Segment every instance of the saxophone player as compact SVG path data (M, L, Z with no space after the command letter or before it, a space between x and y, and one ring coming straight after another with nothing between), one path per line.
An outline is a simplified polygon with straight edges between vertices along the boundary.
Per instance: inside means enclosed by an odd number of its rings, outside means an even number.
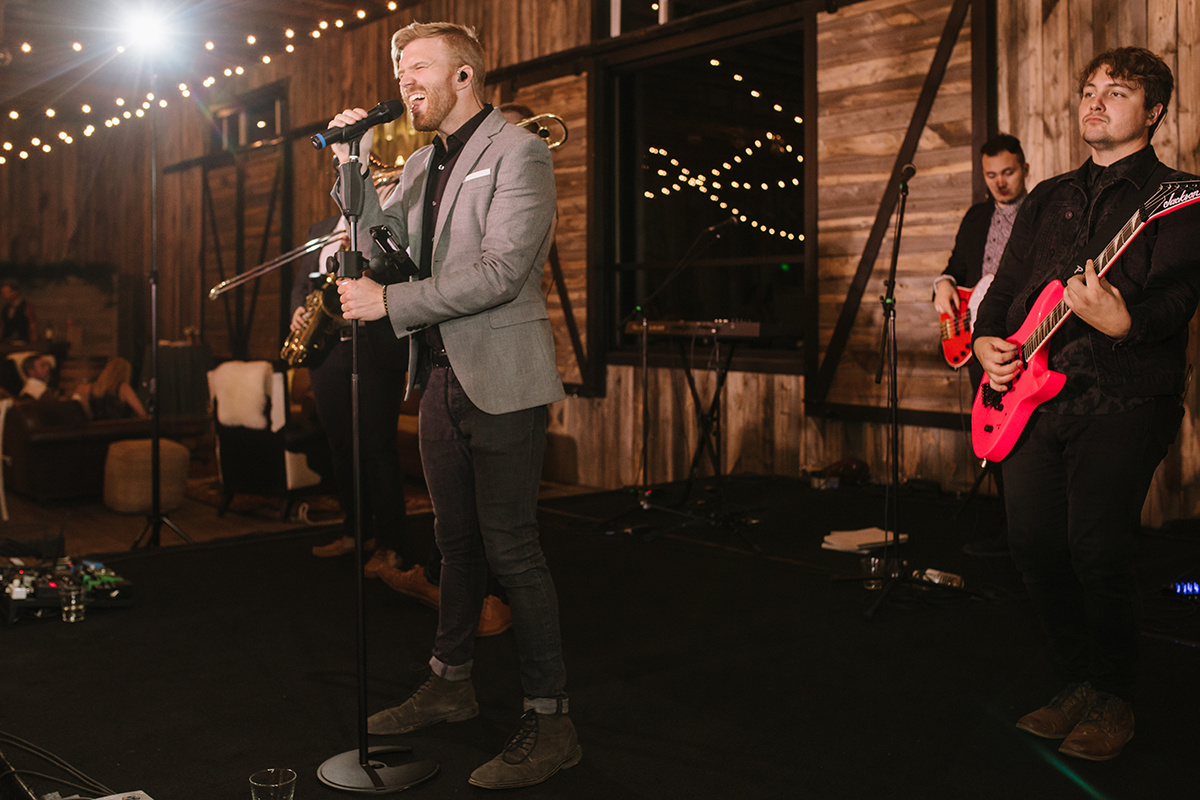
M398 567L406 526L404 479L395 437L406 380L406 364L372 346L371 337L359 335L360 429L363 433L360 443L364 535L366 547L375 551L364 567L366 577L376 577L382 567ZM332 454L337 494L347 522L332 542L312 548L317 557L334 557L355 551L352 524L354 509L350 322L335 320L330 338L319 357L309 359L310 380L318 414ZM324 282L324 273L337 268L329 264L344 240L337 238L320 251L297 260L291 295L293 309L291 331L299 331L308 323L306 305L307 296ZM309 241L345 228L344 218L337 215L313 224L307 233Z

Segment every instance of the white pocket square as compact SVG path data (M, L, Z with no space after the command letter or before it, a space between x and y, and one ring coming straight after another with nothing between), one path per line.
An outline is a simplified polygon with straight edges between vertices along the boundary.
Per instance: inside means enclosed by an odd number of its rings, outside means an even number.
M472 173L465 177L463 181L464 183L475 179L488 176L491 172L490 167L482 170Z

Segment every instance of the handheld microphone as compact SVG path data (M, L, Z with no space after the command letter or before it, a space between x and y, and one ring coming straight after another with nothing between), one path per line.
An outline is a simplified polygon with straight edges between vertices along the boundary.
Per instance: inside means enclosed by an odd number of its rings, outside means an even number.
M901 182L906 182L914 176L916 171L915 166L911 164L907 164L902 169L900 178Z
M736 216L731 216L722 221L707 228L707 232L712 233L718 233L724 229L738 224L738 220Z
M313 135L310 140L316 149L323 149L329 145L355 139L363 135L370 128L393 120L404 113L405 108L403 102L399 100L388 100L379 103L369 112L365 118L355 123L342 127L332 127L321 133Z

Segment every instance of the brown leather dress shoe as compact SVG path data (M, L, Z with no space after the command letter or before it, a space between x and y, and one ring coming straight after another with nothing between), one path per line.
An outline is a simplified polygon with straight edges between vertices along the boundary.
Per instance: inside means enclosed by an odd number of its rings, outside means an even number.
M399 560L394 550L380 548L376 550L364 566L364 576L370 578L377 577L381 569L386 566L396 570L399 566Z
M412 597L430 608L437 609L440 603L440 588L427 581L422 565L416 565L408 570L402 571L397 568L384 565L378 571L378 577L388 586L399 593Z
M497 635L509 629L512 625L512 616L510 607L495 595L487 595L484 600L483 606L476 634L477 638Z
M355 552L355 541L353 537L348 535L343 535L338 539L328 544L319 546L313 546L312 551L313 555L319 557L335 557ZM364 550L372 550L375 548L375 540L371 539L364 542Z
M1103 761L1112 759L1119 755L1124 745L1134 736L1134 717L1130 703L1115 695L1105 692L1096 692L1083 717L1058 749L1063 754L1094 761Z
M1068 736L1082 717L1095 694L1089 683L1083 682L1068 685L1045 706L1022 717L1016 724L1017 728L1044 738L1061 739Z

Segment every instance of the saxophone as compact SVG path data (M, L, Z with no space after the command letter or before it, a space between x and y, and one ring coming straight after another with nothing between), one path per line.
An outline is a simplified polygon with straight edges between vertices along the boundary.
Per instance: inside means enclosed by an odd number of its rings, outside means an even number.
M315 354L322 352L329 346L333 325L343 319L337 289L337 273L333 271L326 274L320 286L308 295L305 302L305 322L303 327L290 332L280 351L280 358L293 367L305 366Z

